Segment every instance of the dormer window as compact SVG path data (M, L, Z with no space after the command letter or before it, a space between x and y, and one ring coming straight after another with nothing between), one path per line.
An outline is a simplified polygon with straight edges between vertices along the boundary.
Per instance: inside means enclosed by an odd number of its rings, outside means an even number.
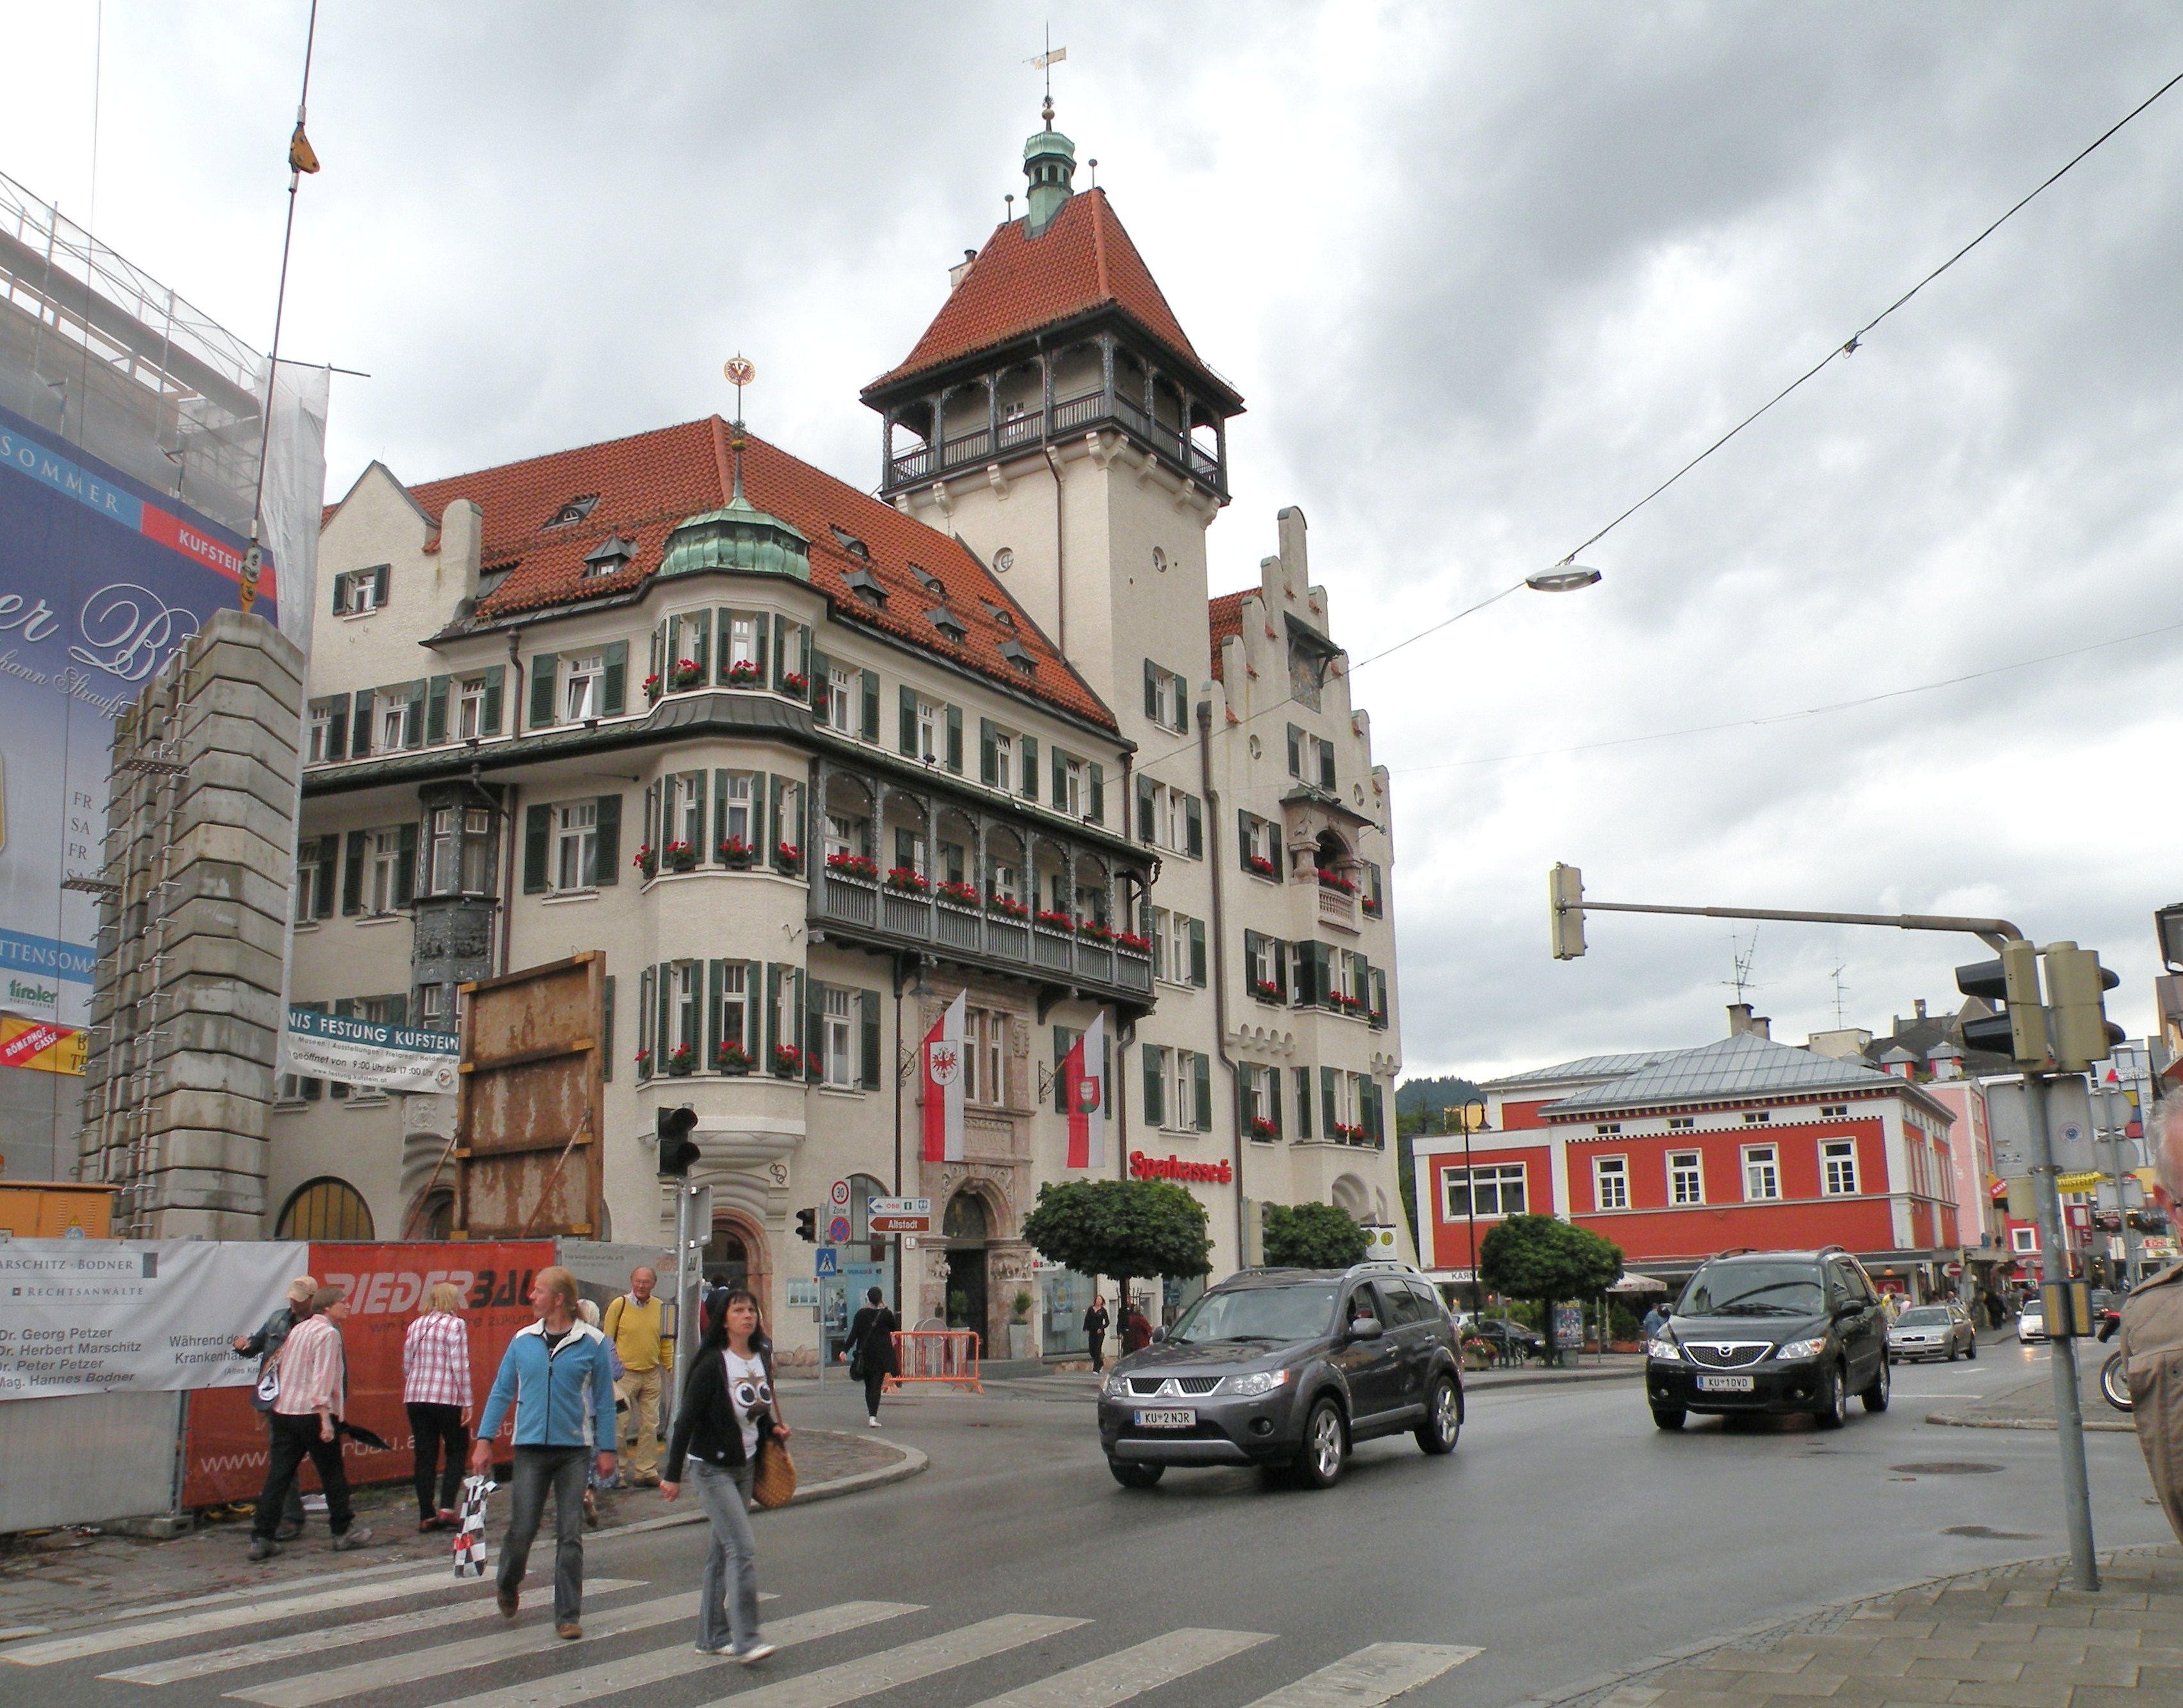
M851 533L838 524L830 524L830 531L844 550L862 561L869 562L870 559L869 548L864 541Z
M497 565L482 566L479 573L477 588L477 598L481 601L497 590L517 565L516 562L512 561Z
M886 588L867 569L858 568L851 570L844 577L845 583L868 603L875 605L884 605L886 597Z
M943 583L930 571L911 561L905 565L909 573L914 577L928 593L944 598L946 590Z
M567 526L580 522L587 518L597 503L600 496L597 493L574 498L558 508L543 526L547 528Z
M1015 626L1012 613L988 601L980 600L980 606L996 624L1004 628L1013 630Z
M617 531L584 556L587 576L595 578L615 576L636 558L636 542L621 537Z
M957 645L962 644L969 632L967 625L961 617L943 604L925 614L928 621L946 637Z
M1025 674L1031 674L1036 669L1036 659L1019 642L1011 639L1002 645L998 649L1001 656Z

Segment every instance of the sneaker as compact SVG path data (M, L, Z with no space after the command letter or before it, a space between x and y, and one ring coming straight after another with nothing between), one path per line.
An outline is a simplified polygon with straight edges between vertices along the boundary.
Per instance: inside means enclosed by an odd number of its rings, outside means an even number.
M503 1617L512 1620L517 1616L519 1611L519 1588L500 1588L497 1594L497 1606Z
M349 1551L362 1548L372 1541L375 1533L368 1527L352 1525L350 1528L342 1534L332 1538L331 1545L332 1551Z
M777 1652L777 1645L760 1640L755 1642L747 1649L739 1651L730 1651L731 1657L740 1663L747 1666L764 1660Z
M875 1416L869 1418L868 1422L869 1427L876 1429L880 1427L880 1421Z
M558 1622L556 1627L557 1637L564 1640L578 1640L583 1636L582 1628L580 1622L575 1620Z
M458 1527L460 1522L459 1516L454 1509L440 1508L436 1515L442 1527L453 1530Z
M303 1526L299 1523L294 1524L284 1523L276 1528L274 1539L277 1542L284 1543L297 1539L303 1533Z
M729 1645L724 1644L708 1647L702 1644L693 1644L696 1654L714 1658L723 1658L731 1656L732 1651Z
M253 1562L258 1562L277 1556L282 1550L278 1543L272 1539L261 1537L253 1537L247 1558Z

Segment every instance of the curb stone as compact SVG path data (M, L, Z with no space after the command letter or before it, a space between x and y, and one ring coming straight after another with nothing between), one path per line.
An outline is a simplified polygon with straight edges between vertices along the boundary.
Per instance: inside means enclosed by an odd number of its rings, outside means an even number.
M1947 1413L1928 1414L1923 1421L1930 1425L1971 1428L2019 1430L2056 1432L2059 1427L2055 1420L2041 1418L1980 1418ZM2135 1424L2086 1420L2081 1426L2087 1432L2135 1434Z

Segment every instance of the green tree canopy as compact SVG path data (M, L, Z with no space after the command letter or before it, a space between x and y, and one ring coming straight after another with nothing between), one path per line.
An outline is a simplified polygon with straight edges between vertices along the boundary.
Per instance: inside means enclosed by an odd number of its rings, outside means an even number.
M1345 1268L1363 1260L1368 1246L1364 1228L1340 1208L1330 1204L1313 1202L1291 1206L1267 1203L1263 1210L1264 1261L1269 1266L1313 1268Z
M1495 1292L1541 1304L1550 1361L1558 1361L1551 1305L1555 1301L1591 1299L1603 1294L1622 1273L1622 1249L1591 1232L1547 1216L1523 1215L1507 1217L1485 1236L1479 1244L1479 1273L1485 1285Z
M1088 1276L1107 1275L1119 1282L1126 1301L1128 1282L1139 1277L1199 1277L1210 1270L1208 1212L1182 1185L1164 1181L1084 1180L1042 1185L1036 1205L1023 1223L1023 1236L1043 1258Z

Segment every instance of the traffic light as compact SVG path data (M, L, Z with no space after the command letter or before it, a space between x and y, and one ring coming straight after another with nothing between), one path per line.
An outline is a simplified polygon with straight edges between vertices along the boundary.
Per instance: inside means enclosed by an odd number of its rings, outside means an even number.
M1581 957L1586 952L1581 903L1583 893L1580 869L1558 862L1550 872L1550 925L1553 957L1563 960Z
M2126 1035L2120 1027L2107 1021L2103 1009L2103 993L2119 985L2119 975L2102 966L2096 952L2065 941L2049 945L2044 952L2047 993L2051 1005L2052 1043L2056 1065L2066 1071L2081 1071L2107 1058Z
M1999 959L1957 967L1956 983L1964 994L1981 999L1996 1010L1991 1017L1967 1020L1963 1027L1965 1047L2006 1055L2020 1066L2045 1066L2049 1060L2046 1014L2040 1003L2036 949L2028 942L2007 943Z
M815 1208L805 1208L797 1211L797 1232L799 1238L807 1243L816 1243L816 1221L817 1211Z
M700 1149L690 1137L698 1119L693 1108L686 1105L671 1110L663 1107L656 1110L658 1143L658 1171L661 1178L685 1179L692 1166L701 1157Z

